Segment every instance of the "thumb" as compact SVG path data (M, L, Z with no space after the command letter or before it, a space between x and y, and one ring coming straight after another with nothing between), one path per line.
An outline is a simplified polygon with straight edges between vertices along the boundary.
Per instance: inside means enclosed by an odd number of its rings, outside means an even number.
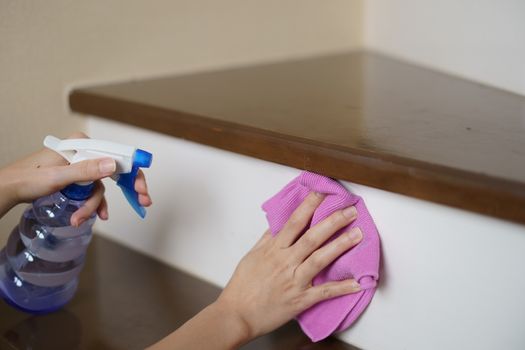
M115 160L111 158L104 158L100 159L92 159L61 167L60 171L57 172L58 178L56 177L57 185L62 186L66 186L74 182L89 181L95 181L111 175L115 172L116 168Z

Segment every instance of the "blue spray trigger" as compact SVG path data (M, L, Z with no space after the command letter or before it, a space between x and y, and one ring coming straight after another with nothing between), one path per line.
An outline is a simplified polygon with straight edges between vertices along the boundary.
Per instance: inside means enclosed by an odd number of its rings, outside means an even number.
M148 152L141 149L136 149L135 154L134 152L133 167L149 168L151 166L152 160L152 154Z
M141 218L145 218L146 213L145 207L141 206L138 200L138 193L134 189L134 185L137 173L138 173L138 167L133 166L131 173L120 174L118 179L117 184L120 187L128 202Z
M137 149L133 156L133 163L131 172L122 174L120 174L116 184L120 187L128 202L141 218L144 218L146 214L146 211L144 207L140 205L138 198L138 193L136 192L134 187L137 174L138 174L138 169L142 167L150 167L152 160L152 154L141 149Z

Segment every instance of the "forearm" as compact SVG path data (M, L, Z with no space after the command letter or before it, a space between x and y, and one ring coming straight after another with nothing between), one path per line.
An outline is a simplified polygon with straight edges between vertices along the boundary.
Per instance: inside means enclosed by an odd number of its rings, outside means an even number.
M205 349L229 350L237 348L250 340L249 331L243 321L226 308L216 301L204 309L178 329L159 342L151 346L149 350Z

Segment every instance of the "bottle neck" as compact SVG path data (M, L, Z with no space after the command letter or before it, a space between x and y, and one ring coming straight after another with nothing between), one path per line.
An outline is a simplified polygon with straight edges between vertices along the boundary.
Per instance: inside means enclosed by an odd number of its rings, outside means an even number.
M79 201L88 199L92 195L94 188L94 182L86 184L80 184L74 183L69 185L60 191L65 196L70 199Z

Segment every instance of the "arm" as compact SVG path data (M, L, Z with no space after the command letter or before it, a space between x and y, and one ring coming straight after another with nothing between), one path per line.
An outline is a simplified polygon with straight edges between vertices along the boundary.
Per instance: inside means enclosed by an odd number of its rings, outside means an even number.
M174 332L148 349L153 350L214 349L235 349L246 343L251 339L248 327L241 318L232 312L227 305L218 302L214 302L205 308Z
M323 243L337 231L355 219L356 213L355 208L351 207L335 213L307 231L301 236L302 231L308 224L315 210L325 197L312 192L293 214L289 221L274 239L268 230L240 262L231 279L217 300L199 313L174 332L150 348L150 350L175 349L234 349L251 340L275 329L318 302L338 296L359 291L359 284L353 280L339 281L316 286L311 285L312 278L334 260L361 240L362 234L358 228L343 234L323 247Z

